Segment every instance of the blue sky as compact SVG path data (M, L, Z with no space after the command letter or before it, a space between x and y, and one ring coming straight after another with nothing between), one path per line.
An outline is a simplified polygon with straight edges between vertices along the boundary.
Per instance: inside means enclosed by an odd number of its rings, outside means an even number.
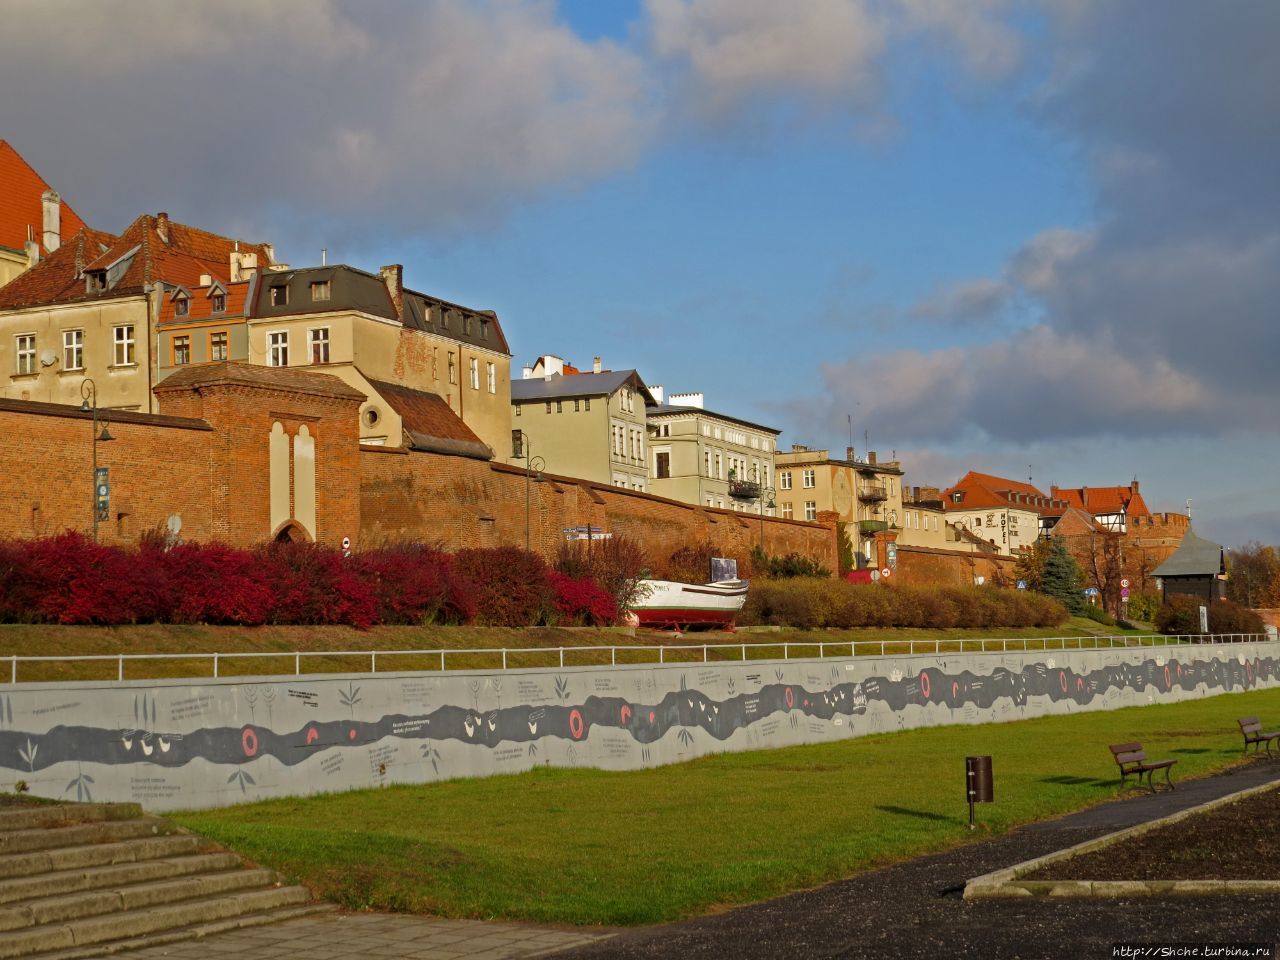
M899 452L910 483L947 485L971 467L1049 483L1111 485L1138 477L1153 508L1182 509L1191 497L1197 531L1230 544L1279 540L1275 358L1279 355L1280 210L1280 68L1262 38L1280 35L1280 4L1259 0L1219 6L1168 0L1157 23L1140 0L749 0L294 2L43 4L17 0L0 47L0 81L8 88L44 76L30 96L0 105L0 130L94 226L118 230L144 210L270 242L288 262L344 261L367 268L400 261L411 287L499 313L514 351L513 369L546 351L586 365L594 355L674 391L704 390L708 406L784 429L782 441L844 449L852 416L855 447Z

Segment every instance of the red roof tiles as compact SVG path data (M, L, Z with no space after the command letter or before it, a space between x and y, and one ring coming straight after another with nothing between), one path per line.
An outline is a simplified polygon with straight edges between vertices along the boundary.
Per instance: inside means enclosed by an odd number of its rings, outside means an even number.
M20 251L24 249L29 227L43 257L50 252L43 247L43 208L42 195L52 187L5 141L0 138L0 246ZM87 226L71 207L63 200L60 215L60 235L64 238L73 236Z
M1131 485L1103 487L1051 488L1052 496L1096 516L1100 515L1125 513L1132 518L1148 516L1150 512L1135 483Z

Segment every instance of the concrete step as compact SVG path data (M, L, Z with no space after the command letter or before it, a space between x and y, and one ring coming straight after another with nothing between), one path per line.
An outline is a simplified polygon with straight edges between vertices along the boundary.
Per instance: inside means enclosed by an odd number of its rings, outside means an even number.
M332 905L324 902L313 902L251 913L213 922L174 928L140 936L30 955L29 960L83 960L87 958L109 956L124 952L202 938L225 932L281 922L335 909Z
M139 909L187 900L210 897L271 886L276 881L273 872L262 868L232 870L128 885L25 900L21 903L0 908L0 932L87 918L115 912Z
M0 809L0 832L26 830L72 823L79 823L134 819L143 816L141 805L133 803L88 803L68 804L59 803L22 805Z
M176 928L200 926L233 919L249 914L268 912L303 905L311 901L310 891L303 887L270 887L198 899L148 906L58 923L53 923L0 933L0 958L29 957L42 953L122 940Z
M108 842L99 842L76 846L58 847L0 856L0 880L30 877L46 872L85 869L112 864L133 863L192 854L205 849L212 849L213 845L204 838L189 833L174 833Z
M0 906L22 900L71 894L77 892L149 882L202 873L236 869L241 865L240 858L230 852L216 852L104 865L50 872L33 871L0 881Z
M178 832L180 828L166 820L154 817L141 817L133 819L82 823L0 832L0 855L63 847L134 839Z

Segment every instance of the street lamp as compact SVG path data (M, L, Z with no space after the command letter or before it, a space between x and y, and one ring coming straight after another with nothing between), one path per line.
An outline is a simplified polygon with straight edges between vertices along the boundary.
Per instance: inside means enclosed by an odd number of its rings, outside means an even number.
M530 502L530 474L535 472L540 483L545 462L541 456L531 456L531 443L527 434L518 429L512 431L513 459L524 459L526 463L525 475L526 501L526 551L531 551Z
M96 383L91 379L86 377L81 386L82 402L80 412L92 413L92 465L93 463L91 500L93 537L96 544L99 537L99 521L106 518L100 515L99 504L99 477L97 453L98 442L107 442L114 439L109 432L107 422L103 423L101 435L98 430L98 410L96 400Z
M775 509L775 497L776 491L770 487L762 487L760 491L759 500L760 526L760 548L763 553L764 546L764 526L763 522L767 499L767 508L771 510Z

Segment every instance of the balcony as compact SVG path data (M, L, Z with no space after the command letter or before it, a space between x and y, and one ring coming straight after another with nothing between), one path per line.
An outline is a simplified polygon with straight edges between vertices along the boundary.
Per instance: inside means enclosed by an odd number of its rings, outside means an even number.
M759 500L761 495L761 486L758 482L737 480L729 480L728 491L731 498L742 500Z
M888 490L884 485L872 484L862 484L858 486L858 498L865 502L882 502L888 500Z
M888 529L888 523L883 520L871 519L857 520L857 526L860 533L868 535L884 531Z

